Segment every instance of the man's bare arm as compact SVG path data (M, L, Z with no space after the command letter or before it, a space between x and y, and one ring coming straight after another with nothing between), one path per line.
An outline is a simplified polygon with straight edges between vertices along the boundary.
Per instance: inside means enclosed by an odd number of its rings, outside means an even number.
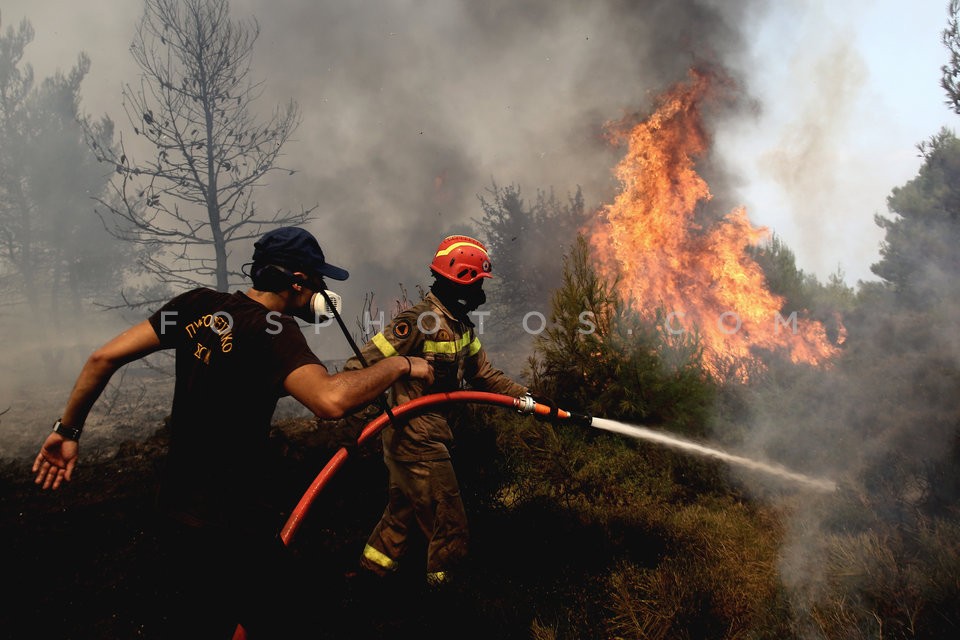
M91 409L114 373L125 364L143 357L160 349L160 341L149 321L143 321L120 334L98 349L90 355L77 379L61 417L62 424L78 429L82 428ZM70 481L79 456L79 445L77 441L68 439L56 432L51 432L45 440L32 466L32 471L35 475L35 483L46 489L58 489L63 481Z
M331 375L322 365L305 365L293 371L284 381L284 387L291 395L311 410L317 417L335 419L341 417L352 409L371 402L397 380L407 375L412 378L426 380L428 385L433 383L433 368L423 358L399 356L384 359L364 369L339 372Z

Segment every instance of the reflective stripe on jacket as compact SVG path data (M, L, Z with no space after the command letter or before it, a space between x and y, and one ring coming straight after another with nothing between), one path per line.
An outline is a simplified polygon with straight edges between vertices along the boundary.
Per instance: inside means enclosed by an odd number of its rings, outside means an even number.
M420 303L396 315L383 330L364 345L361 351L369 365L384 358L406 355L424 357L434 366L435 383L425 389L422 381L403 378L393 386L391 402L394 406L426 394L453 391L463 388L465 383L473 389L519 397L528 391L525 387L513 381L489 362L473 323L456 317L446 309L433 293L428 293ZM411 418L399 432L389 425L381 432L386 455L398 460L429 460L449 457L448 445L454 440L445 411L422 413ZM354 356L345 365L346 370L362 367Z

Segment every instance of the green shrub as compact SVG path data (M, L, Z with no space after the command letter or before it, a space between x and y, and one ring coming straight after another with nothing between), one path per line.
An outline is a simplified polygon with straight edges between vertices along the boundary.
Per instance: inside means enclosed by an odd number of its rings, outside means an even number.
M704 436L715 398L716 386L702 366L702 351L696 334L669 335L655 319L643 318L639 312L626 306L616 292L616 283L606 283L590 265L588 248L582 236L569 256L564 257L563 286L554 293L549 326L536 340L536 354L529 360L528 374L533 388L553 398L566 408L587 412L608 418L661 426L689 436Z

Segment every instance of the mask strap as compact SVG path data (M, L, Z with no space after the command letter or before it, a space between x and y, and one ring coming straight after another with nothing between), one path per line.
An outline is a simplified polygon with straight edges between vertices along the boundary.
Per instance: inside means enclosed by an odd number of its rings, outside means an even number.
M318 292L322 295L345 337L352 348L358 360L365 369L369 366L360 349L350 333L336 308L325 289L322 289ZM380 406L387 415L391 423L396 427L395 417L386 400L384 394L378 397Z

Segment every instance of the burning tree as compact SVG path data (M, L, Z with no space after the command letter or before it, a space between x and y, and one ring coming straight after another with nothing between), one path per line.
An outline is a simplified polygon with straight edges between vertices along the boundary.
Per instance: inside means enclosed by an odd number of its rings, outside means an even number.
M596 414L653 424L666 424L685 435L703 435L716 386L704 370L702 346L692 333L672 335L646 320L622 299L620 282L608 280L597 271L586 241L581 235L563 260L562 283L553 293L547 329L535 338L536 354L530 360L531 386L562 400L566 406Z
M229 243L259 237L263 225L296 225L307 221L311 209L262 215L255 208L253 192L269 172L284 170L276 164L282 149L299 123L299 107L292 101L276 109L266 122L257 122L252 106L261 93L261 85L250 80L251 55L260 30L255 18L246 23L231 21L227 0L148 0L130 50L143 75L138 89L125 84L122 104L135 136L135 144L105 148L91 131L90 142L100 161L114 165L113 198L98 200L114 218L109 230L119 239L163 250L143 260L145 268L164 283L185 286L209 285L211 279L219 290L227 290L231 276L240 275L228 267ZM133 154L139 151L149 158L135 162Z
M714 78L706 73L692 72L690 82L678 85L661 96L653 113L636 124L631 118L608 126L612 142L627 144L627 153L615 170L623 188L613 203L606 205L584 231L600 261L599 270L608 278L618 277L627 302L648 316L663 312L663 326L671 332L697 331L702 339L707 367L716 375L741 375L756 362L758 352L786 351L794 362L825 363L836 353L836 346L830 343L821 324L799 317L804 310L783 310L783 299L768 290L763 272L747 250L767 237L767 229L754 227L741 207L716 220L703 213L704 204L713 198L707 183L697 172L696 163L708 151L709 141L700 110L714 95Z

